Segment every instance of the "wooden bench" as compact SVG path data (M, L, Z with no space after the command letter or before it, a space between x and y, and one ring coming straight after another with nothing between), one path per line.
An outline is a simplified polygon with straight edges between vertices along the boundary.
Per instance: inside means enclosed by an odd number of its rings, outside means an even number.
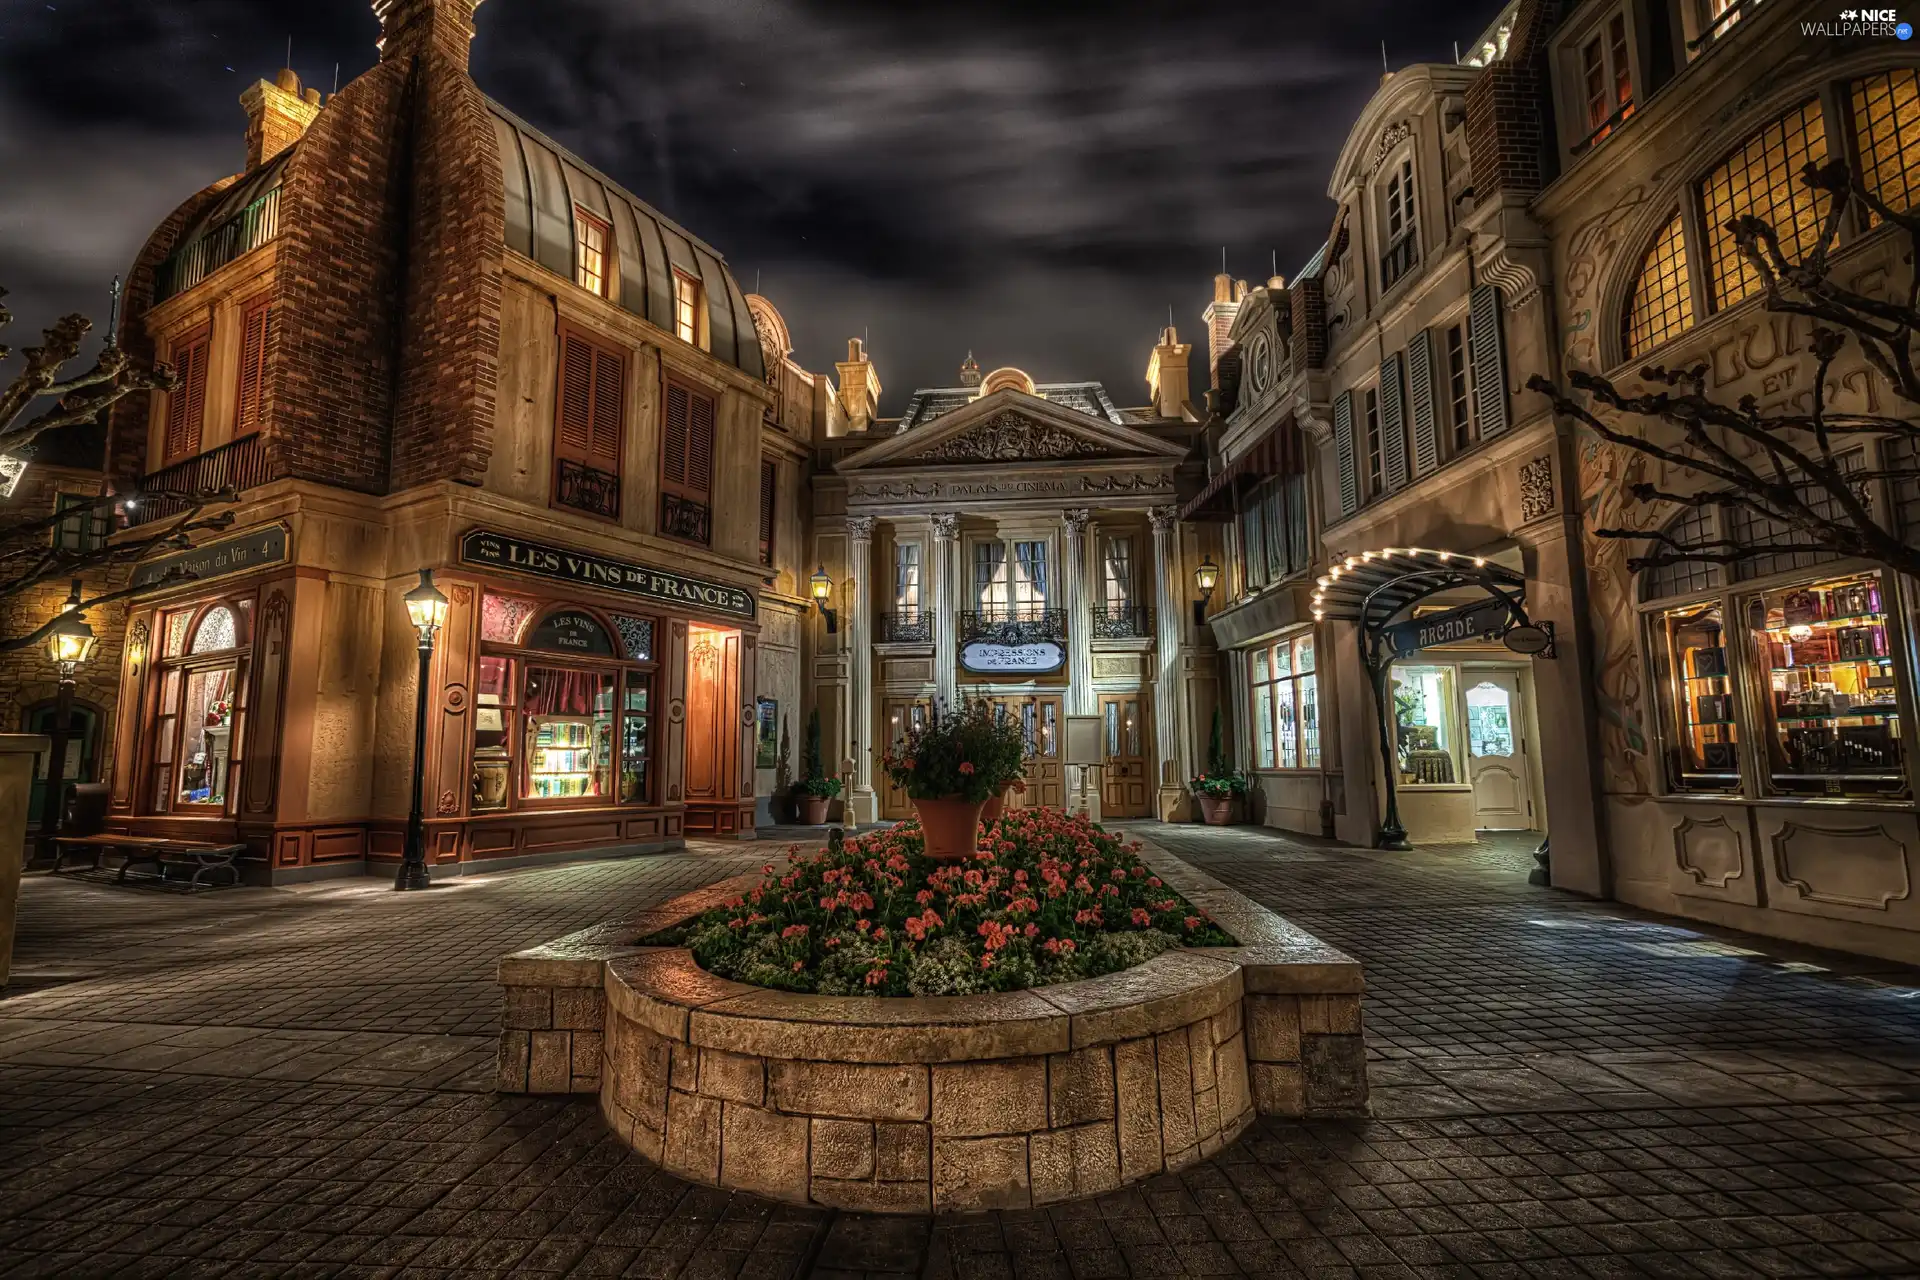
M163 838L100 833L81 836L58 836L54 870L56 874L64 868L66 857L92 853L92 868L100 869L106 853L119 852L123 858L115 882L124 882L131 867L137 864L153 864L158 878L165 879L168 866L192 867L191 884L201 886L208 873L225 870L231 878L228 884L237 884L241 875L234 861L247 848L243 843L223 844Z

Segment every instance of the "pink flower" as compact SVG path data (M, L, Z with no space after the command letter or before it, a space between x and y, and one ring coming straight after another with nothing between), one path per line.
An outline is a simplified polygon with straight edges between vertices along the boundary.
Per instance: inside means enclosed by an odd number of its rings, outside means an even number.
M1131 911L1131 918L1134 925L1144 928L1150 924L1151 918L1146 910L1136 907Z
M783 939L805 936L809 931L809 927L805 924L795 924L787 927L783 930L781 935Z
M1183 922L1186 929L1190 931L1198 927L1202 922L1200 918L1195 916L1186 916Z
M971 762L963 761L958 767L958 771L965 776L970 776L974 774L975 768Z

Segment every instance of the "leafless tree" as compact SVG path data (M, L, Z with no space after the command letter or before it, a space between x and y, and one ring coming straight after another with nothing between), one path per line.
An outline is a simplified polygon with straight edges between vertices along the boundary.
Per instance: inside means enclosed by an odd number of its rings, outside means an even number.
M1913 414L1837 413L1830 404L1829 371L1851 339L1900 401L1920 408L1920 369L1916 368L1915 335L1920 326L1920 272L1914 269L1920 242L1920 213L1896 210L1870 191L1856 188L1845 162L1807 166L1801 180L1826 204L1817 243L1798 263L1787 259L1774 228L1760 218L1744 215L1726 224L1746 260L1759 275L1768 311L1812 319L1811 351L1818 367L1805 410L1762 411L1751 394L1728 406L1707 395L1707 366L1641 368L1639 378L1651 389L1629 394L1598 374L1573 372L1567 382L1587 399L1578 401L1538 374L1527 385L1548 397L1557 412L1582 422L1602 439L1659 462L1709 478L1699 492L1677 492L1646 481L1626 486L1631 502L1750 512L1790 531L1783 540L1758 544L1729 537L1689 540L1655 529L1597 528L1599 537L1652 542L1647 553L1627 560L1631 569L1691 562L1734 564L1756 556L1802 552L1864 558L1920 579L1920 553L1868 502L1868 486L1875 481L1920 480L1915 466L1859 467L1858 441L1872 435L1906 438L1920 457L1920 423ZM1873 297L1842 285L1831 276L1831 257L1849 202L1897 228L1905 235L1907 276L1903 297Z

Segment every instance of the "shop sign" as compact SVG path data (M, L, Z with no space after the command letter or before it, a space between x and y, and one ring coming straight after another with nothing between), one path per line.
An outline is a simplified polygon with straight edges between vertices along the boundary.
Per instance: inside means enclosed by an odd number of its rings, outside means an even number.
M616 653L610 636L594 617L577 611L563 610L550 615L535 628L525 642L527 648L595 656L614 657Z
M1057 671L1064 665L1065 655L1061 645L1051 640L1012 644L977 641L963 645L960 656L961 666L970 673L990 675L997 674L1039 674Z
M505 569L582 586L750 620L756 616L756 601L751 593L740 588L705 581L690 576L537 543L486 530L470 530L461 541L461 559L468 564Z
M1505 629L1513 613L1505 600L1489 599L1480 602L1394 624L1384 629L1384 637L1394 657L1405 656L1429 647L1497 635Z
M274 524L242 534L143 562L135 566L129 584L137 590L154 589L182 581L201 581L250 571L287 560L288 554L288 534L285 526Z

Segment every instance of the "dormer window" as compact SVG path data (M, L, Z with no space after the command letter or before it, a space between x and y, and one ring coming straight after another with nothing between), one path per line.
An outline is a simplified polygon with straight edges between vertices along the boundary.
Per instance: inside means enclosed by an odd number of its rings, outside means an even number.
M700 284L688 276L677 271L674 274L674 319L676 336L690 345L699 346Z
M1587 135L1582 147L1596 145L1633 112L1633 92L1625 14L1617 12L1583 44L1580 59Z
M608 270L607 270L610 229L606 223L582 209L575 208L576 284L602 298L607 294Z
M1418 257L1412 156L1409 152L1388 165L1386 182L1381 190L1380 215L1384 250L1381 256L1381 289L1388 290L1416 264Z

